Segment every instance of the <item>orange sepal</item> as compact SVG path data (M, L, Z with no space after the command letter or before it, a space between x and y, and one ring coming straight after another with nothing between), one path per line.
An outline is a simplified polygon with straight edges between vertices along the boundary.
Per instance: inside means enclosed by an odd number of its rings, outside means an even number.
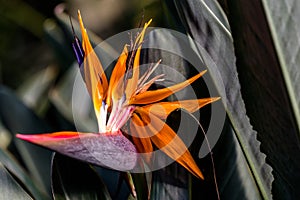
M190 113L192 113L198 110L206 105L211 103L220 99L219 97L214 97L212 98L207 98L190 100L186 100L170 102L161 102L143 106L143 109L149 113L150 112L161 119L166 119L170 113L177 109L183 109L189 112Z
M122 92L124 85L124 80L123 82L125 72L126 70L126 62L128 55L127 45L125 45L123 51L118 60L115 66L111 75L109 84L108 88L107 97L107 105L110 106L111 106L111 102L112 98L120 99L122 94L125 92L123 90Z
M133 141L137 148L140 153L149 153L153 151L153 147L151 143L150 137L152 134L152 133L149 135L144 127L145 124L143 122L137 115L138 114L133 113L132 118L131 117L132 121L130 123L130 129Z
M148 104L156 102L168 97L169 96L186 87L192 83L204 74L208 70L205 70L200 73L183 82L177 84L166 88L154 90L150 90L136 95L131 98L129 104Z
M108 85L107 79L101 64L89 40L89 38L83 23L80 12L78 10L78 17L80 25L82 37L82 46L85 54L84 57L84 77L87 88L92 98L94 105L95 111L99 111L100 107L101 107L102 101L106 96Z
M160 119L154 115L146 112L143 108L137 108L135 112L137 112L143 121L147 123L144 124L145 129L151 133L157 133L150 137L151 140L155 146L156 146L171 158L175 160L181 165L194 175L199 178L204 179L203 175L191 155L187 148L183 142L171 128L164 122Z

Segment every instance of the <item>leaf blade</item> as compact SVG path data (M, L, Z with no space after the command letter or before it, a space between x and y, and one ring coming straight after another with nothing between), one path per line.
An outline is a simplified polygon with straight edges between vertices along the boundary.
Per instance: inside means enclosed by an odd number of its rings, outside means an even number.
M0 165L0 186L1 198L6 199L32 199L24 190L13 178L9 173L4 167L1 162Z
M56 153L53 157L51 170L52 185L52 189L54 198L79 199L103 199L110 200L111 198L109 193L105 185L100 178L96 172L87 164L62 155ZM76 176L73 175L76 174Z

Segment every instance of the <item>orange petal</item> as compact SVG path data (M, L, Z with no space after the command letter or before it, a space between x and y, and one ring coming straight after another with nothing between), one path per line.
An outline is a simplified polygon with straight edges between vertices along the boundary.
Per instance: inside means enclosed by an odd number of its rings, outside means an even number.
M140 59L141 45L143 41L146 29L150 24L152 20L152 19L145 23L145 24L143 29L139 35L137 37L134 45L135 49L136 47L138 48L135 55L134 60L132 71L132 77L129 79L128 80L126 88L126 95L129 99L135 91L136 90L139 77L139 63Z
M152 156L151 152L153 152L153 148L150 137L152 135L156 133L151 133L151 135L148 134L147 130L143 127L144 125L143 121L136 115L138 114L133 113L132 117L132 121L130 123L130 130L132 142L133 142L139 153L142 153L141 156L145 162L149 165L151 165L151 156ZM149 137L144 137L147 136Z
M107 79L101 64L89 40L89 38L85 28L79 11L78 12L78 17L80 24L81 31L82 37L82 46L85 54L84 57L84 76L85 81L88 91L90 94L94 103L94 105L95 111L99 111L100 107L101 107L102 101L106 96L108 85Z
M150 138L149 138L152 134L151 135L147 134L147 130L144 128L144 124L142 120L136 115L138 114L133 113L132 117L132 121L130 123L130 128L131 134L133 141L137 148L140 153L148 153L153 151L153 149ZM148 137L145 136L149 135L148 136Z
M170 102L161 102L144 106L143 107L144 110L149 113L150 112L161 119L166 119L170 113L177 109L183 109L191 113L192 113L198 110L206 105L211 103L220 99L219 97L215 97L213 98L207 98L190 100L186 100Z
M185 81L169 87L161 89L155 90L145 91L147 92L141 93L136 95L131 98L129 104L148 104L156 102L161 100L182 89L189 85L203 75L207 70L205 70L200 73Z
M154 144L156 146L171 158L175 160L184 167L190 172L194 175L199 178L204 179L203 175L191 155L187 148L181 139L177 135L169 126L156 116L146 112L143 108L137 108L136 113L137 111L142 120L145 119L147 121L151 120L151 123L145 124L145 129L151 133L157 132L155 135L151 136L151 140Z
M126 69L126 62L128 55L127 45L125 45L123 51L118 60L114 68L111 76L110 79L107 95L107 105L110 106L111 106L111 99L113 95L113 98L120 99L122 94L125 92L123 90L122 92L123 86L123 82L124 76Z

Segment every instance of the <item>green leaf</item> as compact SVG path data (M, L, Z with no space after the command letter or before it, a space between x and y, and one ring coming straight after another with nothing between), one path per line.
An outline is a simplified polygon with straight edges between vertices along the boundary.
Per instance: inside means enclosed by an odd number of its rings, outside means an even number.
M24 200L28 199L32 199L24 190L14 179L5 168L2 164L1 162L0 164L0 189L1 199L24 199Z
M93 166L97 173L101 178L106 186L113 200L114 199L126 199L130 196L131 198L129 187L125 181L122 176L122 173L127 173L125 172L121 172L114 170L97 166Z
M147 176L150 177L152 176L152 173L133 173L131 174L133 182L135 188L136 198L139 200L145 199L149 199L150 193L150 189L148 185Z
M267 1L263 0L262 2L264 10L266 14L266 18L270 28L271 34L276 52L280 65L284 79L285 84L287 89L292 106L293 112L300 132L300 86L299 81L300 71L299 67L300 59L300 53L299 49L300 41L300 36L299 32L300 28L299 18L300 16L300 5L298 1L290 1L286 0L276 3L271 1Z
M43 26L45 34L45 38L47 42L54 51L56 57L60 63L61 70L60 73L65 72L66 69L71 65L74 60L74 56L72 53L71 45L71 41L67 40L66 39L64 32L60 26L59 26L55 20L51 19L46 19L43 25Z
M55 199L100 199L102 200L107 199L107 200L111 199L108 191L106 187L98 175L95 171L91 166L87 164L63 155L57 153L53 155L52 166L52 188L53 194Z
M50 197L48 197L40 191L39 190L34 183L31 178L17 162L12 157L12 156L2 149L0 149L0 163L2 163L5 168L8 169L10 173L11 173L17 178L21 181L22 185L28 189L28 190L32 195L35 199L50 199Z
M300 191L298 190L299 180L300 177L296 175L299 171L300 167L300 158L299 154L300 148L299 146L300 142L300 84L299 80L300 74L300 70L299 66L300 60L300 53L299 49L300 43L300 37L299 33L300 27L299 21L300 13L299 1L289 1L285 0L277 3L271 2L263 1L263 6L270 29L276 53L284 81L282 81L285 85L291 104L289 111L294 117L293 122L293 131L287 131L290 133L281 132L281 136L276 139L276 143L280 144L279 148L270 148L269 151L272 152L274 159L272 164L277 165L273 167L279 172L275 175L279 177L275 184L274 184L279 194L283 198L291 198L300 196ZM288 170L286 170L286 165L287 161L289 164ZM280 107L288 110L287 106ZM292 128L287 124L285 128ZM297 161L292 163L291 160ZM296 125L298 125L298 132Z
M261 142L261 149L267 156L267 161L274 170L273 173L275 179L273 183L272 190L274 198L283 199L297 199L300 194L298 189L299 181L300 158L299 119L299 78L299 66L297 60L299 61L299 54L298 50L299 46L299 24L297 24L299 15L299 1L293 1L269 2L265 1L231 1L227 5L229 21L232 29L237 59L237 67L242 88L242 93L246 106L248 115L255 130L258 130L258 137Z
M42 28L42 24L45 19L45 16L38 12L27 3L19 0L13 0L8 2L6 1L1 1L2 5L3 11L2 9L1 15L5 18L10 20L10 21L15 23L22 27L33 34L34 35L39 38L41 38L43 34Z
M239 188L240 192L235 191L242 196L233 196L237 199L243 198L254 199L259 198L260 194L265 199L271 198L271 186L273 179L270 166L266 164L265 160L266 156L260 152L260 144L257 140L257 134L253 129L247 116L244 102L241 95L240 85L235 64L236 61L233 46L233 42L230 31L226 27L219 18L218 14L214 14L214 11L210 9L209 5L202 1L191 0L187 1L180 1L174 0L175 5L183 26L184 26L187 33L193 40L190 41L191 47L193 47L198 56L208 68L211 78L225 105L226 111L235 134L233 139L237 140L234 148L241 152L246 162L238 162L233 164L238 164L240 170L237 177L232 174L228 174L224 171L217 171L217 175L221 176L225 175L235 180L244 187ZM227 188L236 188L235 182L227 182L227 184L222 184L223 180L218 178L219 184ZM255 191L256 189L260 193L252 193L246 191ZM200 152L200 156L205 149L202 148ZM233 163L225 163L230 166ZM234 154L231 156L235 157L238 155ZM225 153L228 149L223 149ZM228 130L230 135L231 129ZM247 174L246 178L243 174ZM221 200L223 195L221 192Z
M176 163L172 163L171 165L164 168L160 170L153 172L153 181L151 189L151 198L152 200L161 199L178 199L185 200L189 199L189 195L188 186L189 186L188 179L189 174L188 173L185 169L178 164Z
M51 131L47 124L36 116L33 112L29 109L14 95L12 91L2 86L0 89L0 117L3 123L6 127L11 133L14 138L16 133L30 133L51 132ZM35 181L43 191L47 191L50 195L50 174L51 152L35 145L22 141L18 139L15 139L14 144L27 168Z
M247 160L236 136L233 129L231 128L229 123L226 123L222 134L220 138L213 151L213 155L215 162L219 191L222 199L240 199L244 196L244 199L261 199L261 195L259 190L256 186L255 179L248 165ZM212 175L207 179L213 179ZM211 164L210 167L211 172Z

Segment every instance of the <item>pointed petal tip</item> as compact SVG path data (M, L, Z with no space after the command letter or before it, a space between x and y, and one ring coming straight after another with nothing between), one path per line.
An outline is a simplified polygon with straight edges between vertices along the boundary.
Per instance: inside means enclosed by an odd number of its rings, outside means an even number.
M210 103L213 103L221 99L221 97L211 97L210 99Z
M79 137L80 133L78 132L65 131L65 132L48 133L36 134L16 134L16 138L33 143L37 143L37 144L46 142L57 141L70 138Z
M149 26L152 21L152 17L146 24L145 22L145 27Z
M42 134L16 134L16 138L29 141L30 140L36 138L37 138Z
M198 74L201 74L201 76L205 74L208 70L207 69L202 71Z
M25 134L16 134L16 138L29 142L33 143L37 140L39 139L39 135L35 135L29 134L31 135Z
M29 138L27 137L31 135L17 134L16 133L16 138L24 140L27 140Z
M82 33L83 35L83 33L85 30L85 29L82 18L80 11L80 10L77 11L78 17L78 18L80 26Z
M199 174L201 175L197 175L197 179L198 178L202 180L205 180L204 176L202 175L204 174Z
M82 18L81 17L81 13L79 9L77 11L78 19L81 20Z
M217 101L221 99L221 97L211 97L212 101L213 102Z
M199 168L198 167L199 171L200 172L196 172L196 177L202 180L204 180L205 179L203 174Z

